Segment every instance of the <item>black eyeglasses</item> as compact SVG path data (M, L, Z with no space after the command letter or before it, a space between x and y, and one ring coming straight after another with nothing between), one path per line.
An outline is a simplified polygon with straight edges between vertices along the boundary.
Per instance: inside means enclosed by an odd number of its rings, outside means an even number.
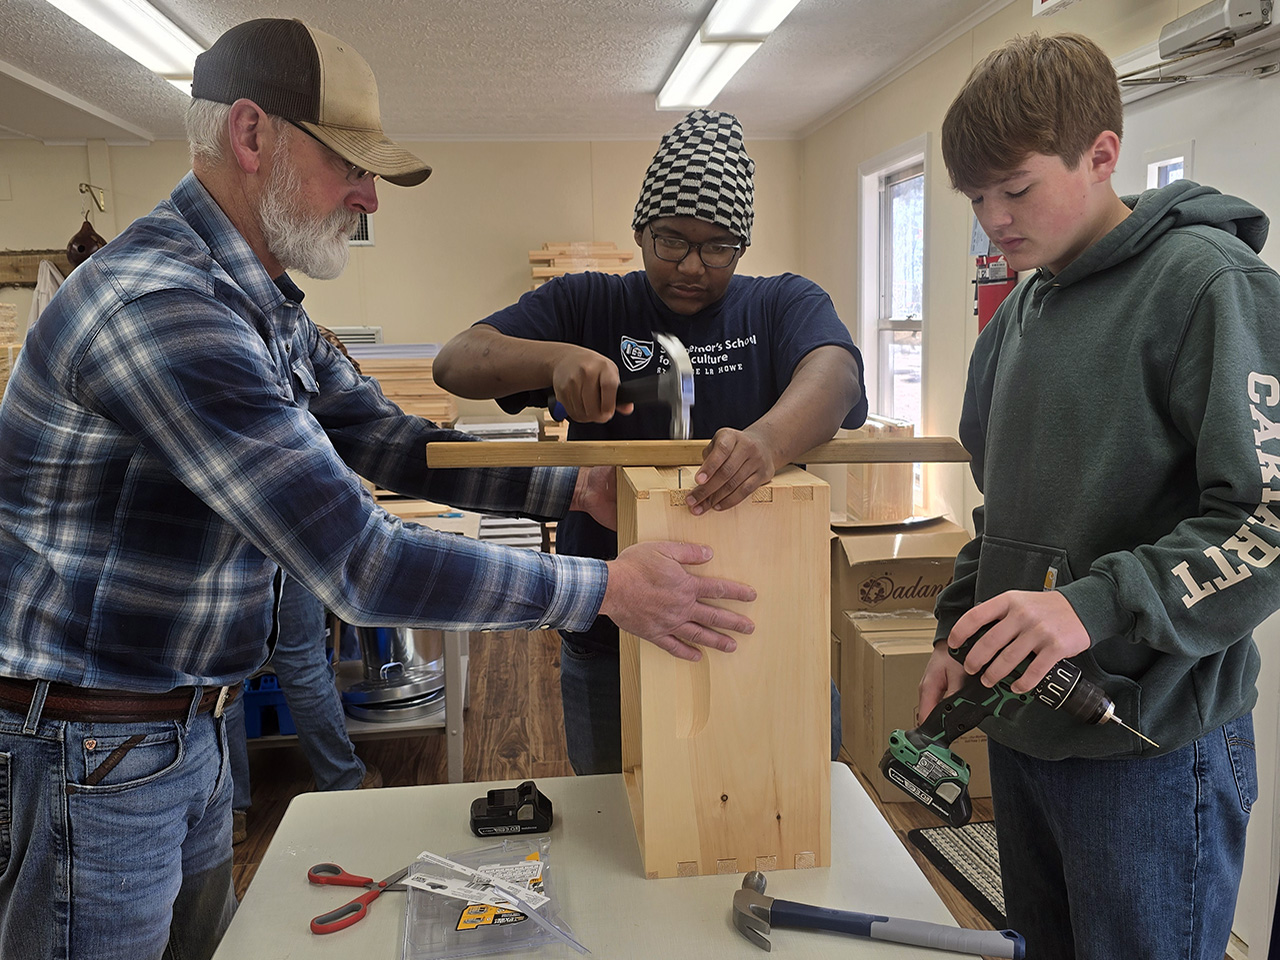
M665 262L680 263L687 257L691 250L696 250L703 265L709 268L725 268L731 265L742 248L742 244L729 244L721 242L711 242L693 243L682 238L655 234L651 232L655 255Z
M336 158L338 162L345 166L345 178L349 183L356 185L376 181L379 175L351 163L340 156L330 147L303 126L290 120L290 124L317 142Z

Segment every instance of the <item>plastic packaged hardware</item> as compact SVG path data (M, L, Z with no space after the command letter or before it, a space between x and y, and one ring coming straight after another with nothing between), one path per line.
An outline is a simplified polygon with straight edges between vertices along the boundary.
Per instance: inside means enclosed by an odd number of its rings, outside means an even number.
M447 855L447 859L471 870L477 870L520 885L521 895L531 904L539 904L538 915L557 929L550 931L519 910L501 905L502 893L477 880L467 872L422 859L414 863L405 882L409 883L402 960L445 960L502 953L530 954L548 947L555 955L570 955L564 944L575 945L573 934L561 915L564 905L564 878L555 874L551 865L550 838L519 837Z

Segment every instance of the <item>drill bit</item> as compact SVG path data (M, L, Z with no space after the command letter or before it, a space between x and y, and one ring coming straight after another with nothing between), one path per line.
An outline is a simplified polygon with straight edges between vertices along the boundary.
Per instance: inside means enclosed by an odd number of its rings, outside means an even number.
M1124 729L1132 733L1158 749L1159 745L1149 738L1137 730L1128 725L1112 712L1107 719L1116 723Z

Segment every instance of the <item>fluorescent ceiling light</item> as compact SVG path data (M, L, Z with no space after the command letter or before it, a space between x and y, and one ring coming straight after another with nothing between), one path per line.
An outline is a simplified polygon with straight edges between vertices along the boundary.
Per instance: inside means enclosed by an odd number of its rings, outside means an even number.
M797 5L800 0L718 0L704 21L701 31L702 40L764 39L775 30Z
M800 0L718 0L663 85L655 100L657 110L679 110L708 106L734 75L797 4Z
M657 96L657 110L671 110L704 107L710 104L731 78L761 45L761 41L718 43L704 43L696 34Z
M190 78L193 72L195 57L205 49L145 0L47 0L52 4L99 36L162 77Z

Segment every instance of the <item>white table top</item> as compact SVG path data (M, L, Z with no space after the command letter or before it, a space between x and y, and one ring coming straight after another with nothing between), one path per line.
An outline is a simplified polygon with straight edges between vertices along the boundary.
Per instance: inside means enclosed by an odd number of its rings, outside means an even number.
M332 861L355 873L382 879L426 850L445 855L489 843L472 835L467 824L471 801L491 789L515 783L465 783L299 795L290 805L214 960L281 960L298 957L385 960L401 959L406 894L386 893L372 903L366 919L329 935L312 935L308 921L361 893L358 889L308 884L305 871L316 862ZM645 880L621 775L547 778L535 782L554 804L551 853L559 876L566 877L564 917L594 957L615 960L630 958L759 958L763 951L746 941L732 924L732 896L741 885L741 875ZM767 895L816 905L955 925L948 911L846 765L832 763L832 867L768 872ZM870 960L937 960L948 953L815 931L776 929L771 934L774 955L809 958L866 956ZM539 957L577 957L568 947L550 945Z

